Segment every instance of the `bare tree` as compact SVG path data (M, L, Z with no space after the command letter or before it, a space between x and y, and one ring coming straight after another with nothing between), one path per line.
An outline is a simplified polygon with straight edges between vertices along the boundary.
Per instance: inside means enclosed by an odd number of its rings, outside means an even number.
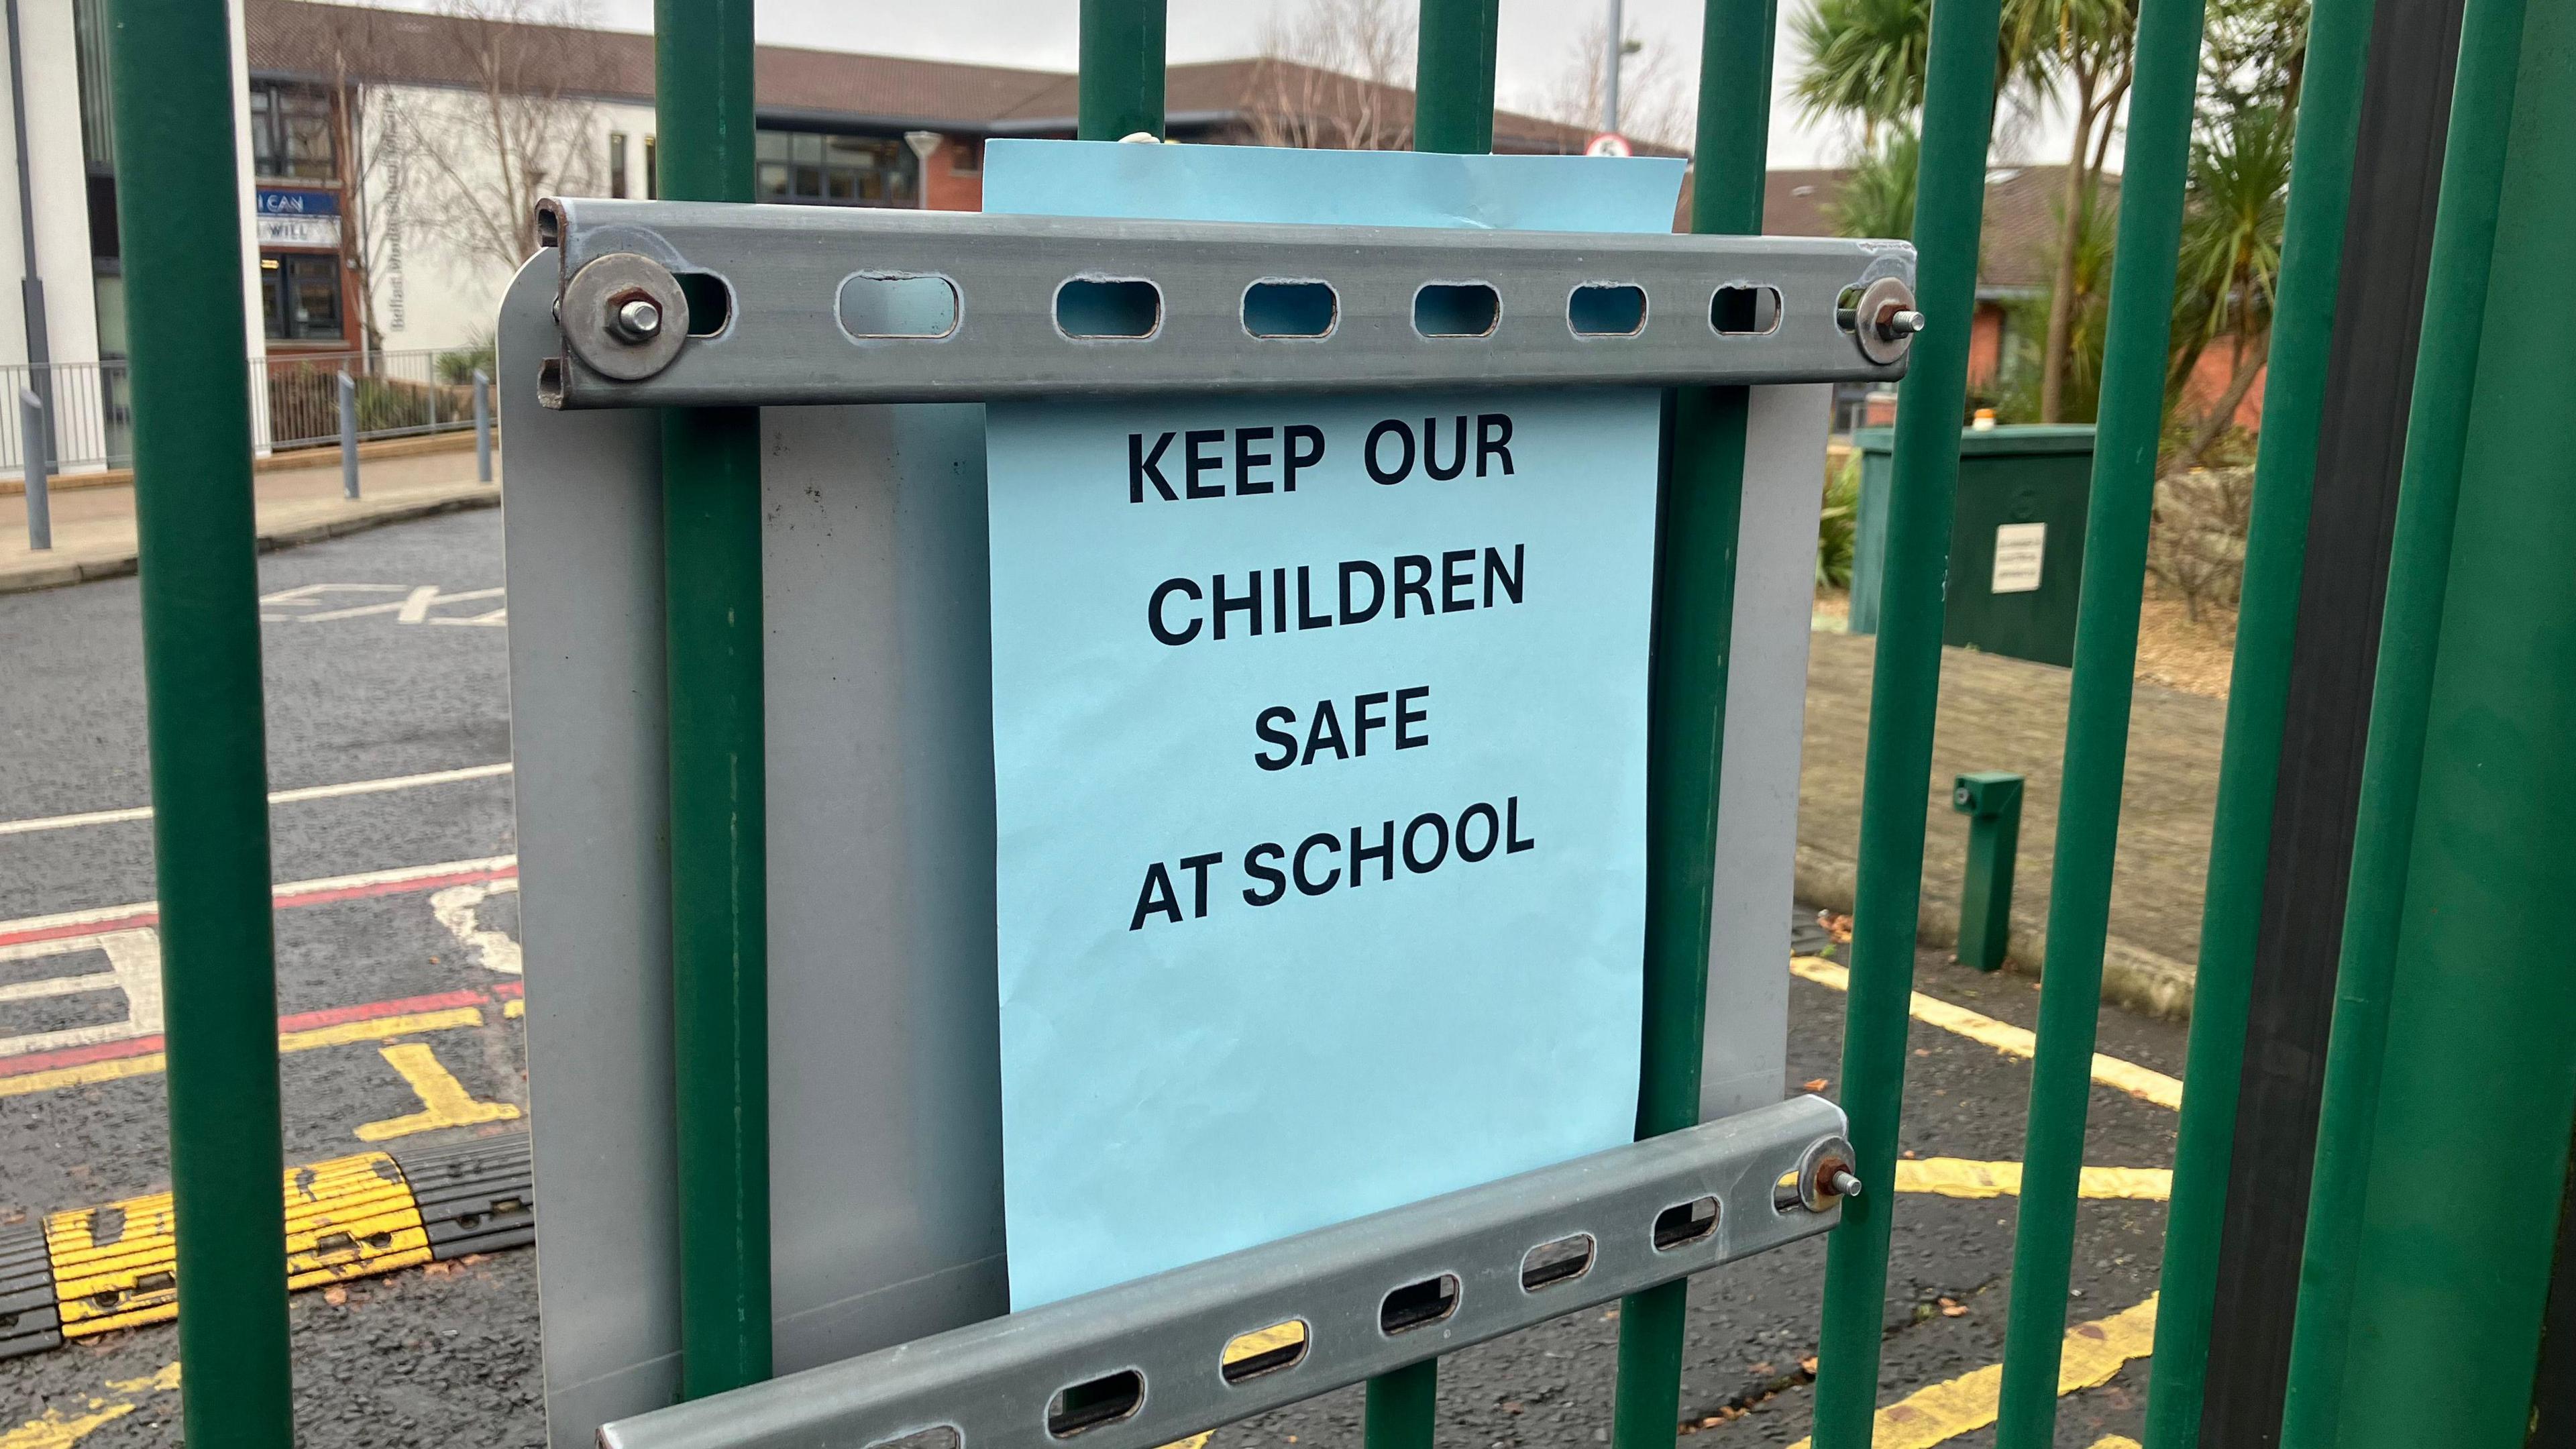
M596 191L600 158L595 140L595 106L571 89L589 60L580 53L580 35L591 19L585 0L442 0L436 12L441 39L473 88L452 97L420 97L410 124L413 182L419 190L418 224L436 233L460 259L514 269L538 248L534 206L544 195Z
M1413 114L1411 93L1416 35L1412 8L1398 0L1307 0L1292 18L1274 10L1265 25L1246 100L1255 144L1334 149L1401 149L1411 145Z
M1687 152L1694 138L1696 115L1689 89L1669 47L1658 40L1639 37L1632 32L1623 40L1620 131L1631 139ZM1596 127L1602 118L1607 20L1596 16L1567 45L1557 77L1536 103L1537 112L1547 118L1585 129Z

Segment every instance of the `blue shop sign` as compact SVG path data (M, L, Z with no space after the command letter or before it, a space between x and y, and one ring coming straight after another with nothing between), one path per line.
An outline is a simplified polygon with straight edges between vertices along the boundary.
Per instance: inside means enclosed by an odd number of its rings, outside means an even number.
M339 197L329 192L261 188L256 193L258 210L262 215L279 216L337 216L340 212Z

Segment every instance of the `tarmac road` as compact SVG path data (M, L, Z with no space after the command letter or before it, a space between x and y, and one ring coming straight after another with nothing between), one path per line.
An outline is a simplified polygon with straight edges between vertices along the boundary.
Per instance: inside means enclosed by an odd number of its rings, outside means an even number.
M148 821L60 822L147 801L136 585L120 580L0 599L0 1102L0 1226L168 1187L162 1078L134 1045L148 1033L152 926L132 909L153 897ZM517 1019L516 896L507 774L486 774L280 804L273 810L273 875L287 890L277 913L280 1007L295 1046L280 1058L291 1164L525 1130L525 1067ZM470 770L509 759L499 514L449 515L263 557L271 788L282 790ZM292 1302L302 1443L312 1446L541 1444L534 1253L518 1249L297 1293ZM1695 1282L1682 1401L1693 1439L1711 1448L1789 1444L1806 1434L1824 1245L1816 1240ZM2014 1200L1906 1192L1899 1202L1881 1402L1993 1365L2000 1357ZM1598 1308L1443 1361L1443 1446L1581 1446L1606 1440L1617 1324ZM0 1364L0 1449L115 1449L177 1442L176 1336L167 1324L106 1333ZM1918 1020L1904 1146L1919 1159L2015 1162L2029 1081L2027 1061ZM2085 1204L2069 1322L2117 1316L2153 1294L2163 1203L2106 1199ZM2176 1119L2170 1109L2097 1085L2088 1163L2149 1169L2170 1165ZM1360 1398L1355 1388L1217 1432L1210 1447L1359 1444ZM2137 1434L2147 1363L2140 1357L2063 1404L2059 1444L2088 1449L2108 1434ZM1841 992L1795 980L1787 1090L1839 1076ZM2030 1025L2038 997L2025 978L1980 976L1926 953L1918 989L2007 1024ZM2179 1076L2182 1028L2106 1011L2101 1051ZM1922 1428L1906 1444L1986 1445L1990 1429ZM75 977L113 984L11 993L11 985Z

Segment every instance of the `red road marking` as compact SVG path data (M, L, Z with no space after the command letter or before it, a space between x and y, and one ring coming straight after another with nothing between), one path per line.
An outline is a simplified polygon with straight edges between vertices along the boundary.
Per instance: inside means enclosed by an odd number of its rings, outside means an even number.
M309 882L281 886L272 894L275 908L284 909L396 894L432 891L459 884L472 884L517 877L516 861L506 865L480 865L432 874L391 878ZM160 918L156 903L147 903L117 915L77 913L77 918L0 930L0 946L97 935L119 930L155 926Z
M488 988L468 989L310 1011L278 1018L278 1030L284 1033L454 1008L488 1006L524 997L524 984L518 980L498 981ZM154 1035L68 1048L0 1060L0 1078L150 1054L165 1050L164 1035Z

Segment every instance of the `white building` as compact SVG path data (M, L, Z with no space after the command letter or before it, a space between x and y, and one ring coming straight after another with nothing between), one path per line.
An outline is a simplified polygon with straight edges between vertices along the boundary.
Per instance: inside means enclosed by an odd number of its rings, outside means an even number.
M462 414L502 288L534 243L533 203L544 195L652 196L656 185L651 36L299 0L232 0L240 233L258 441L265 448L334 437L336 372L360 376L360 427L374 434L447 425ZM103 0L3 0L16 21L11 144L21 148L27 202L8 189L0 251L23 281L0 302L0 384L52 392L56 459L63 469L114 465L125 455L123 291ZM757 54L759 200L789 203L910 206L979 207L982 145L991 136L1071 136L1078 94L1072 74L765 46ZM1170 134L1190 141L1357 146L1409 144L1411 94L1286 62L1246 60L1171 67L1166 83ZM1585 130L1500 112L1495 143L1503 151L1579 151ZM17 429L0 427L0 471L17 471ZM942 138L925 166L902 139L917 130ZM54 366L39 376L26 363L39 342ZM41 334L23 300L41 296Z

